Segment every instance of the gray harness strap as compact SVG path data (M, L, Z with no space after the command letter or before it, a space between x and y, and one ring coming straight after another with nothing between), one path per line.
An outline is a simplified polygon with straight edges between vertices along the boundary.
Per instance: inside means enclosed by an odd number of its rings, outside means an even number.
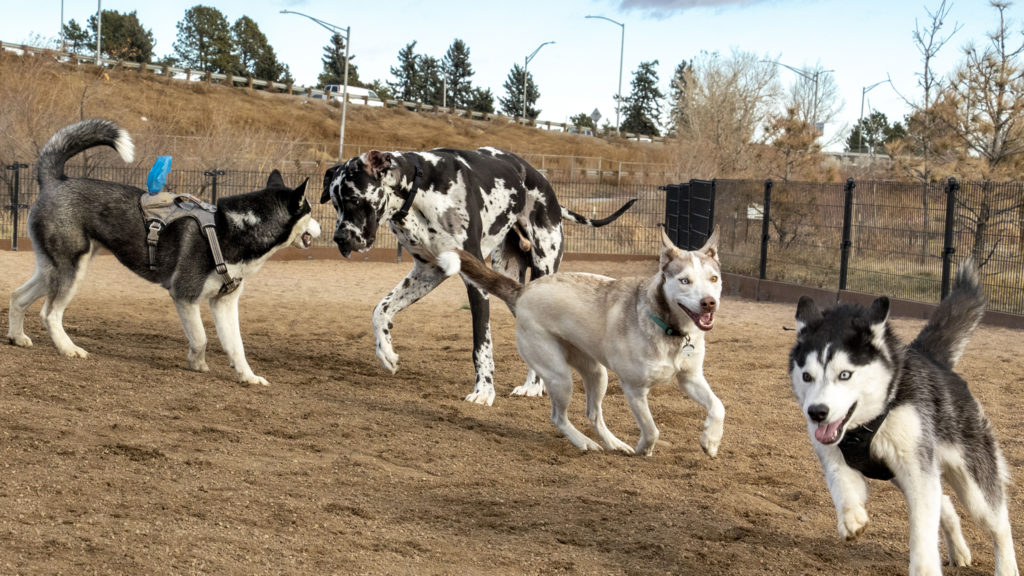
M241 279L232 278L229 273L221 251L215 228L215 220L216 206L205 202L189 194L176 194L168 192L162 192L155 194L143 194L140 198L140 207L148 230L147 239L150 271L156 269L156 251L160 235L166 226L183 217L190 217L195 220L205 234L215 265L217 273L222 277L223 283L219 294L232 293L241 283Z

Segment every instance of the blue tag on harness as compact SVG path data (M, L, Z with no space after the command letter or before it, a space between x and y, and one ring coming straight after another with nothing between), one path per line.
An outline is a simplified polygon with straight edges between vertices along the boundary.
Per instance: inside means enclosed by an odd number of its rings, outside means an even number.
M147 188L150 194L155 194L161 191L166 183L167 177L171 169L172 160L172 156L159 156L155 162L148 175L147 182Z

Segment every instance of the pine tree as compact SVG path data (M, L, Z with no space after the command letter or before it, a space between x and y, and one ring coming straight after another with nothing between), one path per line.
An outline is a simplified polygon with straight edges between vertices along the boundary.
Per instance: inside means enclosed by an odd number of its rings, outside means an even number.
M885 114L875 110L868 117L860 119L851 132L847 139L845 149L850 152L873 153L884 151L885 144L906 138L906 131L902 124L895 122L891 126Z
M339 33L334 33L331 37L330 43L323 48L324 53L322 57L323 71L318 78L318 88L331 84L342 85L345 80L345 54L346 42L344 36ZM357 66L352 62L356 56L349 53L347 84L351 86L363 87L359 80Z
M447 106L458 108L467 108L471 97L472 90L471 77L475 74L469 60L471 51L461 39L455 39L449 48L442 62L442 71L447 81Z
M621 131L645 135L659 136L658 121L660 114L660 101L664 96L658 87L658 77L656 68L658 60L641 63L634 76L631 94L624 99L625 107L625 118L621 127Z
M181 66L206 72L234 73L240 68L233 52L233 44L230 27L224 14L212 7L198 5L187 10L182 20L177 23L178 36L173 46L177 61Z
M524 69L515 63L503 85L507 95L506 97L499 98L499 103L504 114L515 117L524 117L523 110L523 95ZM535 119L539 117L541 111L534 107L540 95L539 91L533 80L532 74L527 71L526 75L526 118Z
M151 62L154 42L152 32L143 28L135 11L123 14L117 11L103 10L101 14L102 20L102 39L101 46L104 56L117 60L121 60L144 63ZM95 14L88 19L88 26L91 31L88 41L95 46L97 23Z
M272 81L279 81L285 73L285 66L277 60L276 53L257 23L247 16L242 16L232 26L232 31L239 68L236 73Z
M413 41L400 50L398 54L399 63L397 67L391 67L390 72L395 79L394 82L387 82L388 87L394 98L403 101L410 101L417 98L417 85L420 73L419 66L419 57L415 52L416 41Z
M414 100L427 104L438 106L442 105L444 94L444 82L442 76L442 65L436 58L424 55L418 56L419 70L415 87L415 95Z
M82 28L73 18L63 26L64 50L77 54L81 54L87 49L90 37L88 30Z
M474 87L471 91L470 99L467 104L467 108L472 111L485 113L489 114L494 113L494 96L489 88L484 88Z
M688 123L687 111L689 107L687 101L687 86L692 68L692 63L684 60L677 65L674 73L670 88L670 104L671 108L670 117L671 123L670 132L677 133L682 127L684 130Z

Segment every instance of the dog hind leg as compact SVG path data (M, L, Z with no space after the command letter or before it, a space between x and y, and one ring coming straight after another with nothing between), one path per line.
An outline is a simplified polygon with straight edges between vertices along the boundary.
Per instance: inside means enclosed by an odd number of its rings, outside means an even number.
M37 265L32 277L22 286L13 291L10 299L9 318L8 340L10 344L22 347L32 346L32 340L24 333L24 319L28 308L35 302L46 295L47 287L47 271L50 266L37 258Z
M87 270L93 251L88 250L73 260L64 263L56 262L53 270L48 276L49 283L46 300L41 311L41 316L44 324L59 353L66 357L75 357L84 358L88 357L88 352L74 344L63 328L63 313L75 295Z
M943 494L940 525L946 546L949 561L949 565L961 567L970 566L971 562L971 553L962 533L960 521L952 502L948 495Z
M198 372L205 372L209 370L205 357L207 345L207 337L201 316L199 303L175 300L175 305L179 314L185 334L189 342L188 368Z
M221 345L235 370L238 381L249 384L268 385L267 379L254 374L246 359L240 331L238 312L238 301L245 284L243 284L229 294L214 296L209 301L210 308Z
M517 278L520 283L525 283L528 267L527 256L514 241L513 234L509 234L502 245L491 252L492 269L511 278ZM523 385L517 386L511 391L510 396L540 397L544 394L544 384L531 367Z
M1017 563L1012 538L1012 533L1007 504L1005 487L1000 478L990 478L990 490L984 490L976 478L972 476L964 465L947 471L946 477L969 515L984 529L991 535L994 544L995 572L996 576L1019 576L1020 572ZM1005 470L1005 462L998 461L997 467L1001 470ZM996 452L994 458L1000 458Z

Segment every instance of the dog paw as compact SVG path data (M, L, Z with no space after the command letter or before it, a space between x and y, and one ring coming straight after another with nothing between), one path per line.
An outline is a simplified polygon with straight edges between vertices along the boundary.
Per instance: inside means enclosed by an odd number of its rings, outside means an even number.
M85 350L77 346L72 346L69 348L65 349L60 352L64 357L69 358L87 358L88 354Z
M264 378L256 375L251 372L247 374L239 374L238 378L239 382L246 384L253 385L269 386L268 381Z
M543 384L524 384L514 388L510 394L510 396L537 397L542 397L544 392L544 388Z
M719 435L715 438L709 438L709 434L705 430L700 439L700 444L703 451L711 458L716 458L718 453L721 439L721 435Z
M376 349L376 355L384 368L393 374L397 373L398 367L399 355L394 352L390 345L386 346L378 345Z
M610 450L615 450L623 452L630 455L634 455L635 451L633 447L625 443L618 439L613 437L610 442L607 443L607 448Z
M205 360L197 361L189 358L188 364L188 368L193 371L200 372L204 373L209 371L209 367Z
M495 396L493 388L489 390L482 390L478 391L476 390L465 398L465 401L487 406L492 406Z
M838 528L840 536L845 540L852 540L859 536L864 530L869 520L866 509L860 505L855 505L844 508L839 517Z
M9 344L16 346L23 347L32 347L32 341L26 334L20 334L22 335L8 336Z

